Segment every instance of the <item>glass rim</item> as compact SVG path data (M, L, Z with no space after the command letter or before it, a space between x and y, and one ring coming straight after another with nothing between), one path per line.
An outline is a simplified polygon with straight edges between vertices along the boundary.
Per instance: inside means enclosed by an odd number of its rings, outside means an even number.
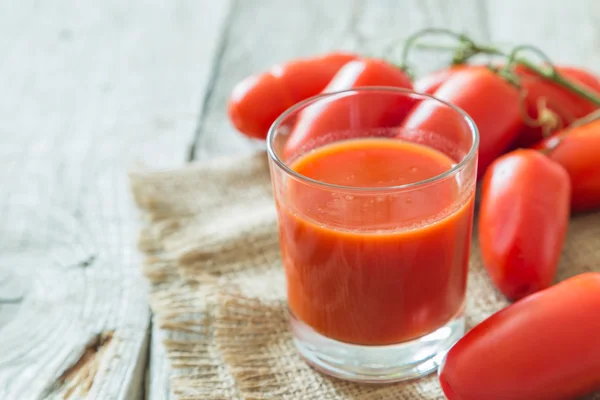
M366 86L357 88L318 94L292 105L277 118L270 127L267 136L267 153L277 166L297 180L309 184L342 191L372 192L409 189L413 189L440 181L464 169L477 153L479 145L479 133L476 125L472 118L460 107L431 95L404 88L384 86ZM291 115L301 110L310 104L330 97L352 92L388 92L433 100L448 107L461 116L466 123L471 133L472 141L471 147L463 159L442 173L426 179L401 185L374 187L362 187L341 185L324 182L308 177L297 172L288 166L276 153L273 146L278 127Z

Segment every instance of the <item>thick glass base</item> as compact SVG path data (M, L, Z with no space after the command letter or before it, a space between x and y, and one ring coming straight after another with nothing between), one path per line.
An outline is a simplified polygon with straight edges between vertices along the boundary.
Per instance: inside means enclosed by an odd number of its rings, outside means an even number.
M316 369L324 373L341 379L359 382L380 383L396 382L421 377L437 370L444 356L451 346L465 333L465 321L462 313L442 327L431 333L411 341L393 345L377 346L365 346L350 344L330 339L318 333L290 313L295 345L304 359Z

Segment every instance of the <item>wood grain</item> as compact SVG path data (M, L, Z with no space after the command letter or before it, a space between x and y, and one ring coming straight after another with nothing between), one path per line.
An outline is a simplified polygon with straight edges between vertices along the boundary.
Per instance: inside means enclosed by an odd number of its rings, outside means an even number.
M0 399L80 398L101 399L135 399L143 396L143 381L148 350L149 314L146 297L147 285L141 276L139 255L136 249L137 217L129 194L126 172L137 161L159 167L182 164L196 124L214 42L218 30L220 6L211 1L176 0L39 1L25 0L0 4L0 166L0 266L3 270L4 294L16 288L25 294L21 304L0 306ZM112 339L101 346L90 346L99 334L112 332Z

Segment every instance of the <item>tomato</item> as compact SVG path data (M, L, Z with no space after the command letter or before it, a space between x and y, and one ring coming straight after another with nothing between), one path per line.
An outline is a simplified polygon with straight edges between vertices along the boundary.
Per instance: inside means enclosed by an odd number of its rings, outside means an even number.
M265 139L269 128L279 115L294 104L319 93L324 89L341 67L350 61L357 59L357 55L346 53L331 53L319 57L294 60L285 64L274 66L266 72L248 77L236 85L233 90L228 103L228 114L233 125L242 133L252 138Z
M564 167L569 175L572 187L571 208L575 211L585 211L600 208L600 119L588 124L560 132L536 144L533 148L544 150L550 158Z
M600 273L590 272L573 277L519 301L493 315L472 329L450 349L439 372L439 378L442 389L449 400L570 400L600 390L600 316Z
M570 185L568 173L561 166L537 151L529 149L521 149L506 154L495 161L490 167L484 178L479 213L479 238L483 261L487 272L498 289L510 299L517 299L550 286L553 281L568 225L570 202Z
M478 178L481 177L491 162L505 151L523 126L519 105L519 92L508 83L491 71L484 68L466 69L455 73L438 88L433 95L437 98L454 104L469 114L476 124L480 135ZM424 102L411 111L401 126L407 130L426 132L447 132L457 128L448 125L448 110L441 107L431 108L431 102Z
M539 108L542 102L556 116L556 120L550 120L548 128L550 132L567 126L575 120L584 116L598 108L594 103L554 83L539 76L524 67L520 66L515 69L520 78L522 86L527 90L526 105L526 112L533 119L537 119L539 115ZM568 79L589 89L600 95L600 80L592 74L584 70L572 67L559 67L555 68ZM540 140L544 137L544 128L538 127L526 126L519 135L515 145L519 147L528 147Z
M435 71L419 78L414 83L414 89L418 92L433 95L438 88L447 80L457 72L467 69L480 69L486 67L479 65L460 64Z
M407 107L412 106L411 99L407 97L400 98L396 96L382 96L377 93L367 93L359 94L349 93L335 98L328 102L322 101L306 108L301 112L294 128L285 144L284 153L284 159L289 160L316 143L315 141L327 134L333 139L333 135L350 131L357 131L398 124L408 111ZM341 68L322 93L334 92L368 86L383 86L403 88L412 88L412 83L409 76L401 69L380 59L364 59L352 61Z

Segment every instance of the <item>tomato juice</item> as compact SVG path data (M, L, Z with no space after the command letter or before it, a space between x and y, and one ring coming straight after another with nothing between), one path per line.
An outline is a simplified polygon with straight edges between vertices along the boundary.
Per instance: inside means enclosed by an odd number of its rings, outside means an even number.
M433 332L457 316L462 311L465 295L473 212L473 189L465 190L456 174L445 174L457 163L443 153L426 146L391 138L366 138L339 141L313 150L303 155L289 166L297 173L316 182L312 184L289 178L277 199L282 255L286 276L289 306L294 316L326 337L348 343L366 345L384 345L405 342Z

